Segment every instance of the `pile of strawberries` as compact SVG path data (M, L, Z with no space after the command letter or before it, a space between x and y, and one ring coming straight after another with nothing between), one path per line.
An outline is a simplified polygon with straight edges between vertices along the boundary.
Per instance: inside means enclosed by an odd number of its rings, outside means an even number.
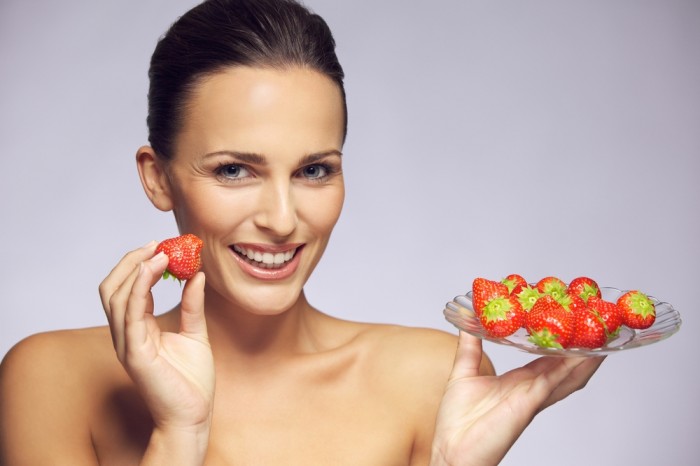
M599 348L618 335L622 325L635 329L649 328L655 322L655 310L653 302L643 293L637 290L627 291L614 303L603 300L599 286L593 279L586 277L577 277L568 284L553 276L545 277L532 286L520 275L512 274L499 281L478 277L472 283L472 299L474 310L482 325L490 336L498 338L509 336L524 326L531 342L541 347L560 348Z

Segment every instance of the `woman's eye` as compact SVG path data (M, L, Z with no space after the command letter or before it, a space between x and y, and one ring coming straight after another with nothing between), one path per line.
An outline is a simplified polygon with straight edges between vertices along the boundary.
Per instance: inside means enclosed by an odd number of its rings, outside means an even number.
M322 178L328 175L328 170L325 166L316 164L318 165L310 165L303 168L302 171L303 176L309 179L313 180Z
M229 164L220 166L215 173L220 176L227 179L238 179L243 178L249 176L249 173L247 169L239 165Z

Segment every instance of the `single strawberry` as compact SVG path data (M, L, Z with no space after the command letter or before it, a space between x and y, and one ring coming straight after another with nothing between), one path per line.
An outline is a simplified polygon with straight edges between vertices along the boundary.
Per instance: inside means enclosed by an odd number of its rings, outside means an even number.
M472 301L475 313L479 316L481 313L483 308L492 300L496 298L507 298L509 295L507 286L501 283L496 281L479 277L474 279L472 286Z
M568 290L566 293L557 299L558 298L554 298L564 307L564 309L570 312L575 312L579 310L585 309L587 305L583 299L577 295L568 294Z
M585 308L576 310L573 314L574 329L570 343L571 347L589 348L590 349L602 347L606 343L608 336L606 329L605 323L598 313L591 308L585 307Z
M520 304L524 311L529 312L529 311L540 297L543 296L536 288L531 287L528 285L523 287L519 292L515 294Z
M601 299L601 292L599 286L593 279L583 276L572 279L567 288L568 293L577 295L587 302L590 296L596 296Z
M187 234L177 237L164 240L157 247L155 253L163 252L169 257L168 265L163 275L164 279L173 277L179 281L187 280L193 277L199 270L201 266L201 259L200 254L203 244L202 240L193 234Z
M493 337L500 338L508 336L516 332L524 324L524 312L517 299L513 294L506 297L498 297L491 300L483 308L479 317L481 324L489 335Z
M602 299L596 296L589 296L587 306L596 312L601 318L605 324L608 337L618 336L622 322L622 309L616 304Z
M530 335L529 340L540 347L567 348L571 339L574 328L573 313L565 310L563 306L556 301L551 295L545 295L538 300L526 315L525 320L525 326Z
M634 329L645 329L650 327L654 322L656 317L654 304L648 296L637 290L633 290L625 293L616 301L621 310L623 323L627 326Z
M510 294L518 294L523 288L528 286L528 284L524 277L518 274L510 274L501 280L501 284L502 283L506 285Z
M540 293L550 295L557 300L563 297L566 293L567 287L565 283L557 277L550 276L543 278L537 282L536 287Z

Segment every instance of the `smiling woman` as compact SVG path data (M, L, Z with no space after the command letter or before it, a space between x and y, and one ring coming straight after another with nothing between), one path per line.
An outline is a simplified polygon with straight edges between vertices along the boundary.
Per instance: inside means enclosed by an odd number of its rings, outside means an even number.
M201 81L191 95L182 127L175 139L173 157L165 160L151 147L142 147L137 154L139 171L148 196L160 210L173 210L180 231L194 233L204 240L203 260L208 280L207 300L218 299L266 314L284 312L297 301L302 288L323 253L342 208L344 193L341 150L344 131L342 96L337 84L320 72L297 67L282 69L232 66ZM274 268L265 263L265 256L290 253L292 260ZM252 259L242 260L235 248L253 252ZM254 260L256 251L261 256L259 261Z
M150 145L137 149L137 167L145 193L157 209L173 212L179 231L203 238L202 270L185 284L179 305L156 318L151 290L167 266L168 258L152 243L126 254L100 285L100 296L110 326L35 335L19 343L6 355L0 373L0 459L3 464L153 464L157 465L244 464L351 464L496 464L538 412L584 386L602 360L543 358L496 378L478 339L462 333L460 339L436 330L354 322L334 318L312 307L302 290L326 248L344 202L343 155L347 118L342 70L335 55L333 39L323 19L290 0L208 0L179 19L159 43L151 61L148 122Z

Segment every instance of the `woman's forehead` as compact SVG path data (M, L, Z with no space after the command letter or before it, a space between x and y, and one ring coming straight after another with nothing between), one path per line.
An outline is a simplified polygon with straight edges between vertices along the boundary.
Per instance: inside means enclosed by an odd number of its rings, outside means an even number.
M185 145L192 139L207 146L205 152L232 148L223 146L237 145L236 150L246 150L259 151L276 139L287 144L309 144L326 149L333 147L339 149L342 144L344 118L341 92L336 83L324 75L311 69L297 67L281 69L267 68L233 67L200 79L189 100L180 138Z

